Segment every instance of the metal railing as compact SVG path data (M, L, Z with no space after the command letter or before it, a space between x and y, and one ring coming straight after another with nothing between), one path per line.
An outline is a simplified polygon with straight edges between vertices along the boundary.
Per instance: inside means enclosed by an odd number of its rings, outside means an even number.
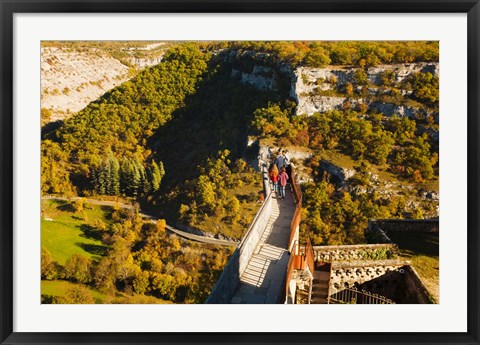
M296 205L301 207L303 196L296 174L292 166L291 172L292 190Z
M292 279L293 273L295 269L296 259L299 253L298 236L299 238L299 228L301 220L302 206L302 198L303 198L300 186L297 180L297 176L292 166L290 175L291 179L292 192L296 206L295 210L290 226L290 236L288 246L288 250L291 255L288 262L286 278L285 285L285 289L284 298L286 303L288 297L290 280Z
M364 290L360 290L354 287L350 288L346 288L328 297L328 304L394 304L396 303L387 297L372 293Z
M292 251L294 242L298 239L299 225L300 227L302 208L302 199L303 197L300 186L297 180L296 173L292 167L291 174L291 178L292 192L295 202L296 206L293 218L291 222L290 229L290 235L288 249L291 253Z
M307 237L307 242L305 250L305 258L306 264L312 274L315 270L315 256L312 245L310 240L311 239Z

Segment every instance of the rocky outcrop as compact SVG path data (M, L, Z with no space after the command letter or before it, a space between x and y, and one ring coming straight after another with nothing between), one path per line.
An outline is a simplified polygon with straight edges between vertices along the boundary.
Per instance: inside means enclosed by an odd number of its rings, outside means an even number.
M277 61L270 54L251 51L245 51L229 50L218 53L218 57L231 66L231 76L240 80L243 84L250 85L259 90L265 91L282 92L286 92L285 97L289 97L288 93L293 86L292 82L294 74L292 69L289 64Z
M327 173L332 176L335 177L342 186L345 185L349 178L350 178L356 174L356 171L353 169L349 169L340 167L326 160L322 160L320 163L320 170Z
M368 105L370 108L382 113L387 116L397 115L412 118L419 116L423 117L434 116L435 121L439 121L437 114L429 113L422 109L389 103L370 101L371 97L357 98L350 98L337 95L324 95L325 91L330 91L335 94L338 87L350 82L354 84L354 75L358 68L329 66L324 68L316 68L300 67L295 70L292 77L292 87L290 91L290 97L296 100L297 104L296 114L300 115L304 114L311 115L317 112L323 112L336 109L341 109L347 101L353 106L362 103ZM396 77L396 83L401 82L412 74L420 72L429 72L438 76L439 72L439 67L438 63L413 63L409 64L401 64L383 65L372 67L367 69L367 77L372 84L379 85L381 84L380 76L383 71L391 71L395 73ZM367 90L370 97L387 93L385 89L370 86ZM408 96L412 94L410 90L399 90L400 94Z
M424 118L425 117L432 116L433 114L426 111L427 110L417 108L409 107L401 105L396 105L391 103L371 102L370 103L365 99L365 103L369 105L370 109L374 109L378 112L383 114L387 116L391 116L395 115L401 117L407 117L411 119L418 117Z
M251 85L260 90L265 90L276 91L278 87L278 81L274 76L274 72L272 68L265 66L255 65L250 73L241 71L237 69L233 68L231 73L232 77L238 77L243 84L247 84Z
M163 53L162 56L161 56L157 58L132 58L130 59L130 63L138 67L139 68L144 68L152 66L159 64L162 60L163 56Z
M405 64L399 64L381 65L373 67L368 68L367 75L370 81L375 84L379 84L380 82L379 76L381 72L386 71L394 71L397 77L395 82L401 82L412 74L420 72L425 73L430 73L437 76L439 75L439 63L407 63Z
M324 112L335 109L340 109L347 100L347 97L340 97L318 96L303 96L298 98L297 110L296 111L297 115L304 114L308 114L310 115L319 112Z

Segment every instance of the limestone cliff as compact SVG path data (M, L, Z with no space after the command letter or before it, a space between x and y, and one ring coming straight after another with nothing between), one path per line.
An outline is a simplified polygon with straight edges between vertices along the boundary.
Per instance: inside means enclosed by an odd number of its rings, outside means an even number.
M296 115L311 115L317 112L324 112L349 106L354 108L363 104L373 110L388 116L394 115L411 118L432 116L435 122L438 123L438 113L421 107L378 101L375 96L390 94L391 89L380 87L382 73L391 72L395 77L394 83L399 84L414 73L423 72L429 72L435 76L439 76L439 63L416 63L383 65L367 68L366 74L370 84L363 95L348 96L337 91L348 83L355 84L354 74L359 68L340 66L329 66L321 68L300 67L293 69L288 65L283 63L272 64L268 59L269 55L264 53L242 52L230 51L227 61L234 62L231 75L245 84L251 85L260 90L278 91L280 84L290 85L289 97L297 102ZM398 94L409 97L413 91L406 89L398 89ZM355 91L359 93L362 87L357 85Z
M383 114L387 116L397 115L412 118L417 115L426 116L434 116L436 121L438 121L438 115L417 107L374 101L372 96L384 94L386 91L379 87L367 87L368 94L361 97L350 97L339 95L335 92L336 89L350 82L354 84L354 74L359 68L333 66L329 66L324 68L316 68L300 67L296 69L295 68L290 95L297 103L296 115L300 115L304 114L311 115L316 112L324 112L330 110L342 108L348 101L352 107L361 104L365 104ZM372 85L381 85L380 77L385 71L392 72L396 77L394 81L399 84L414 73L423 72L429 72L436 76L439 74L439 67L438 63L412 63L410 64L403 64L381 65L368 68L366 72L368 80ZM398 90L400 94L409 96L412 92L409 90Z
M109 90L133 77L137 72L147 67L160 63L163 53L158 43L146 45L142 48L119 48L115 51L105 51L92 47L85 47L80 44L66 47L62 45L41 47L41 94L42 124L66 118L79 111ZM143 51L155 49L151 56L145 57L136 57L139 49ZM117 57L116 53L121 54L122 58Z

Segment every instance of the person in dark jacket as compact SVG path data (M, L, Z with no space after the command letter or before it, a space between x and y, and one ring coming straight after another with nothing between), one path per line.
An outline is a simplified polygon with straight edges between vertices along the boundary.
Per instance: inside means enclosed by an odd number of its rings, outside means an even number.
M279 172L282 168L285 167L285 159L283 155L281 154L280 154L275 158L274 163L277 167Z

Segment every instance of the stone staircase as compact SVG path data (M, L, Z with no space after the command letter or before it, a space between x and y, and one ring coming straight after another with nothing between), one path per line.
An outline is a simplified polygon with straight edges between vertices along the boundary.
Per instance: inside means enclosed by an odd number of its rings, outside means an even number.
M328 304L328 293L330 277L330 264L324 264L321 266L317 267L313 273L313 277L312 292L310 304Z

